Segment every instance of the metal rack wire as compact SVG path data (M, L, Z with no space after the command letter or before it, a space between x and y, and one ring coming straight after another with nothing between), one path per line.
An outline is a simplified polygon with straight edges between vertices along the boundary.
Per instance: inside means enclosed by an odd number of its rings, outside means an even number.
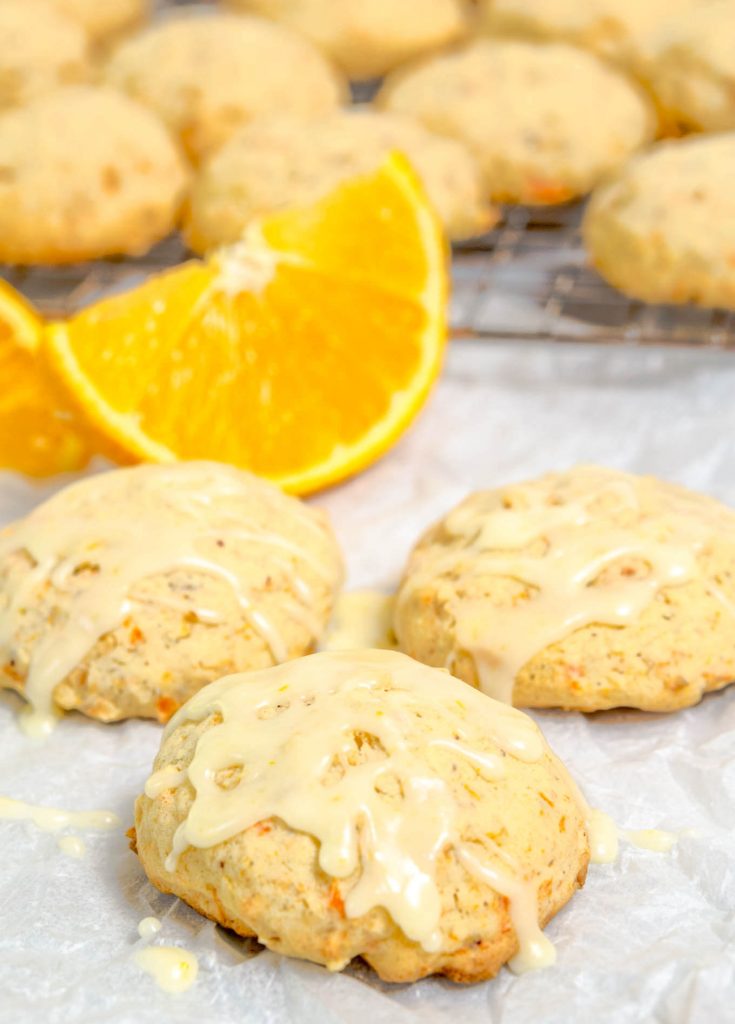
M617 342L647 344L704 345L735 348L735 313L689 306L657 306L634 301L606 285L587 262L579 231L583 206L538 209L511 208L500 226L486 237L458 246L454 263L454 293L452 319L455 332L472 336L588 342Z
M501 225L488 235L455 247L453 269L452 329L457 336L504 339L651 344L702 345L735 348L735 313L691 307L653 306L631 300L607 286L587 264L579 233L581 206L532 210L524 208L509 208ZM179 236L173 235L138 259L107 260L61 268L0 268L0 274L21 291L48 317L66 317L98 297L131 287L153 273L170 267L187 258L187 251Z
M139 258L110 259L59 267L37 267L17 268L0 266L0 275L27 297L47 318L62 318L71 315L98 298L133 287L153 274L172 267L186 259L189 255L179 235L172 235Z

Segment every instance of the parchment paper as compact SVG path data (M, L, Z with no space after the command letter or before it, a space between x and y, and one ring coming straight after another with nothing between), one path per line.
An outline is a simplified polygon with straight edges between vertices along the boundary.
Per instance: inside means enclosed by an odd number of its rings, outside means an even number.
M592 801L629 828L658 827L686 833L666 856L624 845L617 864L591 868L586 887L549 926L559 962L548 970L516 978L504 969L495 981L464 989L436 979L411 986L382 986L368 969L359 966L340 975L265 952L230 936L172 898L153 891L119 832L87 836L88 854L79 861L62 854L54 837L26 824L0 821L0 1022L4 1024L212 1022L322 1024L529 1024L716 1023L735 1020L735 689L707 698L700 706L666 717L624 711L593 716L544 712L535 716ZM446 374L423 416L402 443L372 470L318 499L329 510L350 562L350 587L388 587L395 582L408 548L420 530L473 487L494 485L587 460L658 474L735 503L735 356L715 351L462 342L453 345ZM17 730L14 719L21 702L7 693L0 698L0 794L34 802L76 809L111 808L129 825L133 800L143 785L159 742L160 729L150 722L103 726L70 715L46 744L32 744ZM164 921L156 942L186 946L199 956L200 974L194 987L178 997L165 994L132 962L138 920L152 913ZM19 514L47 491L6 475L0 479L0 520Z

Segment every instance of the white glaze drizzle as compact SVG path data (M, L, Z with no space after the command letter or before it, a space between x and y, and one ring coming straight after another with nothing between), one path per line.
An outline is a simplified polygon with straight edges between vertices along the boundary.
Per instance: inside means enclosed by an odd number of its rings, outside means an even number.
M62 853L76 859L80 859L86 855L86 845L80 837L73 835L66 835L58 838L57 844Z
M198 973L198 960L194 953L180 947L148 946L135 951L133 958L136 964L152 977L158 986L164 991L170 994L179 994L188 990L195 983Z
M659 829L628 830L619 827L610 815L597 808L590 807L581 792L577 788L577 800L584 813L590 842L590 859L592 863L601 864L613 863L618 859L620 840L624 840L639 848L658 853L668 853L678 840L677 834Z
M161 931L162 925L160 920L153 916L147 916L140 921L137 927L138 935L143 939L149 939Z
M593 863L602 864L611 863L617 860L619 849L619 830L615 822L609 815L597 808L590 808L585 801L587 826L590 839L590 858Z
M679 840L677 834L666 830L650 828L638 830L621 830L621 837L636 847L655 853L668 853Z
M336 601L331 622L319 646L321 650L389 649L394 650L398 647L392 625L395 601L395 597L378 591L368 590L360 590L341 594Z
M483 859L460 835L459 808L448 783L430 764L431 746L445 747L458 758L466 758L488 779L502 778L508 757L534 763L548 750L539 729L528 716L489 699L439 670L429 668L393 651L325 652L270 670L226 677L201 690L170 720L166 736L185 722L198 722L216 713L218 720L199 737L194 757L184 773L175 764L162 767L149 778L145 793L152 798L188 779L197 794L187 816L177 829L165 869L174 871L179 856L190 846L206 848L228 839L264 819L275 817L319 840L319 866L334 879L358 874L345 899L345 914L354 918L382 905L407 935L429 951L441 950L440 899L435 877L436 859L450 847L475 879L508 898L510 915L521 947L513 966L519 971L551 962L552 952L538 925L537 892L505 850ZM353 749L355 734L377 738L381 755L331 775L336 759ZM379 788L391 779L402 794L398 804L382 796ZM441 715L441 726L425 717L425 708L434 706ZM218 785L218 773L228 771L228 788Z
M504 871L499 871L487 863L482 863L464 847L457 851L459 860L475 878L484 881L500 894L508 899L515 931L519 939L519 950L508 962L509 969L518 974L553 965L556 959L556 949L538 925L537 897L532 887L522 879Z
M29 821L43 831L56 832L66 828L72 828L80 830L103 831L114 829L120 826L120 820L114 812L106 810L75 811L35 805L22 801L0 796L0 819Z
M662 589L703 578L698 556L716 530L735 537L735 513L713 500L670 485L613 470L591 466L576 468L574 492L553 499L547 478L513 486L514 506L507 506L503 491L480 493L463 502L446 517L443 527L452 544L419 546L413 553L410 569L399 592L399 604L426 584L443 576L460 580L467 591L480 577L501 577L519 583L521 592L511 603L491 606L487 600L464 597L456 628L456 647L472 655L482 691L496 699L511 703L516 675L537 652L588 625L624 626L634 622ZM646 576L632 575L596 586L598 577L621 560L632 560L649 566ZM735 609L712 579L703 582L730 615ZM661 510L647 517L643 512L644 498L650 493ZM611 525L611 507L619 525Z
M311 600L311 588L301 574L306 567L327 584L336 587L342 575L339 557L317 512L251 475L216 463L193 462L161 466L142 466L94 476L70 486L0 534L0 558L20 549L26 551L36 564L12 590L9 606L0 611L0 658L10 659L14 623L47 580L71 595L68 616L50 626L33 647L23 692L30 704L30 714L24 717L25 730L36 736L50 730L56 718L52 692L101 636L118 627L137 603L151 603L151 596L138 594L143 580L185 568L225 579L251 627L261 635L278 663L289 656L282 635L251 599L248 582L240 573L243 545L256 544L267 551L263 572L282 571L304 606ZM307 548L268 528L268 515L282 519L284 532L308 530L318 537L324 558L317 557ZM204 622L221 621L214 609L197 607L176 596L164 596L156 603L194 614ZM247 502L255 500L266 512L262 528L247 520ZM72 589L74 573L93 565L95 573L84 588ZM319 625L307 606L296 614L317 639ZM239 558L234 557L231 548L239 548ZM297 567L284 556L293 556Z
M186 769L179 769L172 765L169 765L157 771L148 778L145 785L145 795L152 799L154 799L166 790L178 787L187 777L187 773Z

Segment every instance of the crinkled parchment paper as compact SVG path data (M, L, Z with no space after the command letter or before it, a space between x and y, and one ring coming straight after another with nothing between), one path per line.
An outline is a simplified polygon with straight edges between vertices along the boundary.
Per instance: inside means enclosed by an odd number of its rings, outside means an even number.
M587 884L548 928L559 952L556 967L517 978L504 969L495 981L464 989L434 979L412 986L383 986L362 966L335 976L316 966L287 960L239 941L148 884L121 831L87 836L87 857L77 861L60 852L55 837L24 823L0 822L0 1021L4 1024L191 1022L361 1024L487 1024L718 1023L735 1019L735 687L683 713L658 717L629 711L596 715L545 713L535 716L592 801L629 828L659 827L685 833L669 855L624 846L618 864L591 867ZM582 461L594 461L671 478L735 504L735 356L714 351L465 343L453 345L448 370L426 412L402 443L374 469L319 499L329 510L349 559L351 587L388 587L395 582L407 550L419 531L471 488L496 484ZM75 808L112 808L128 826L134 798L144 783L160 738L158 726L138 722L106 727L70 715L44 745L31 744L13 722L21 701L8 694L0 697L0 793L33 802ZM195 986L180 996L165 995L132 961L138 920L153 913L164 921L157 942L183 945L198 954L201 969ZM0 484L0 517L8 520L45 493L7 475Z

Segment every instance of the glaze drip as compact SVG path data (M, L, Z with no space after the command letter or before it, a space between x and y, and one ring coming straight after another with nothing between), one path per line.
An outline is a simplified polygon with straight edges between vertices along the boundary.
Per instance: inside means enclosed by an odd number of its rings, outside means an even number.
M392 625L395 597L378 591L360 590L341 594L336 601L331 622L320 644L321 650L396 649L397 645Z
M56 832L66 828L73 828L81 830L99 830L103 831L113 829L120 825L120 820L117 815L108 810L74 811L31 804L23 801L0 796L0 819L29 821L43 831Z
M136 964L153 978L160 989L171 994L185 993L195 982L198 974L198 960L194 953L179 947L149 946L135 951L133 958Z

